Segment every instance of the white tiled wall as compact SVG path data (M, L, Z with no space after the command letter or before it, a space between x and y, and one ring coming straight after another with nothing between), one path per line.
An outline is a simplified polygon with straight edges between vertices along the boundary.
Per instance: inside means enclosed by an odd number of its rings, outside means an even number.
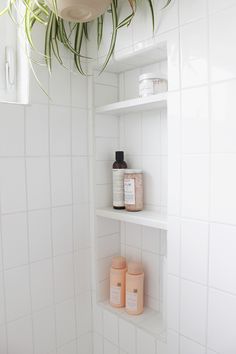
M236 197L235 176L236 148L234 136L235 127L234 118L235 108L234 97L236 73L235 66L236 53L235 46L235 26L236 0L223 1L209 0L176 0L170 9L165 10L158 23L159 40L167 40L168 52L168 70L169 88L168 111L168 207L169 222L168 243L168 294L167 298L168 318L167 348L168 354L232 354L236 352L236 344L234 336L236 315L235 268L236 206L235 202ZM138 41L151 39L151 29L146 22L145 15L139 14L137 20L129 27L126 37L123 30L118 45L117 58L130 51L139 48ZM101 339L102 332L98 330L94 340L99 344L97 353L125 353L121 347L120 351L112 338ZM142 354L147 352L146 348L152 344L149 340L144 349L139 343L136 352ZM139 252L137 245L140 241L139 235L135 241L127 238L137 251L135 257ZM106 53L105 40L100 56ZM140 123L136 121L135 133ZM127 84L127 96L131 94ZM138 151L136 144L132 151ZM107 38L110 32L106 30ZM122 333L124 328L117 331ZM123 235L120 242L124 242Z
M232 333L235 325L236 295L234 287L234 270L236 266L233 254L236 221L235 212L235 185L233 181L235 177L235 144L231 135L235 127L233 121L234 103L231 99L234 85L235 71L232 61L235 55L233 43L235 21L232 19L236 10L236 1L221 3L217 1L183 1L179 1L179 16L180 26L176 30L180 35L180 42L174 44L180 55L180 73L179 90L170 92L171 115L168 124L169 132L175 131L174 140L169 136L168 144L170 157L169 164L177 174L169 177L169 200L168 267L168 301L169 353L173 354L173 342L177 354L194 353L235 353L236 347ZM224 30L222 23L227 23Z
M33 78L31 84L31 105L25 106L6 104L0 104L0 227L1 231L0 256L0 354L92 354L91 333L92 329L91 288L91 248L89 224L88 154L87 85L87 79L56 66L50 80L45 67L40 77L52 100L43 94Z

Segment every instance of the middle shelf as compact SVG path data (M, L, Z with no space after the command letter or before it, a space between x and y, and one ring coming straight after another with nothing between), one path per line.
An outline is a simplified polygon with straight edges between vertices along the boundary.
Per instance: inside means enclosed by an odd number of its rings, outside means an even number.
M146 97L140 97L123 101L113 103L103 106L97 108L96 111L97 114L118 115L135 112L139 111L138 112L151 110L165 108L167 105L167 92L166 92Z
M166 230L168 229L167 217L158 213L154 211L145 210L136 212L131 212L124 210L116 210L111 207L106 207L108 208L100 208L96 210L96 215L101 217L108 218L115 220L127 222L159 229Z

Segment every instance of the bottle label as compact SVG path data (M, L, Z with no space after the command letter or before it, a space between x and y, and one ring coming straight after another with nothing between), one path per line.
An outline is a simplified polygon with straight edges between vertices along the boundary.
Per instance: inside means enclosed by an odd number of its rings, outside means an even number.
M131 179L125 179L124 183L125 197L125 204L131 205L135 205L135 180L130 178Z
M124 175L125 169L113 169L113 206L118 207L124 207Z
M110 291L110 302L115 305L120 305L121 303L121 287L115 286L111 286Z
M129 310L133 311L137 311L138 309L138 296L137 292L128 292L127 290L126 295L126 308Z

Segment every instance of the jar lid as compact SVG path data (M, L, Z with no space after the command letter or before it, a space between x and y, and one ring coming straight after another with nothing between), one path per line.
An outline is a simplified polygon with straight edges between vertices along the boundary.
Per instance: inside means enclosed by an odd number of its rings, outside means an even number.
M142 173L142 170L140 169L126 169L125 172L125 174L137 174Z
M128 273L131 274L135 275L142 274L143 272L143 267L141 263L130 262L128 265Z
M120 256L115 256L117 257L113 257L112 260L112 268L118 269L122 269L126 268L126 259L124 257Z
M139 81L145 80L148 79L158 79L158 75L154 73L145 73L139 76Z

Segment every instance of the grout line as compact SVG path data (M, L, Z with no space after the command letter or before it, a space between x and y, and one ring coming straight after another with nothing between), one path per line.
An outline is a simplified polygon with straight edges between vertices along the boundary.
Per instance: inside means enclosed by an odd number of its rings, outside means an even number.
M180 108L179 112L180 116L180 125L179 129L180 141L180 147L179 145L180 153L180 187L179 185L180 191L180 209L179 207L180 215L178 215L182 218L182 203L183 181L182 160L182 155L183 151L182 146L182 70L181 63L182 59L181 50L181 42L180 21L180 4L178 4L178 35L179 63L179 102ZM182 245L182 222L180 225L180 237L179 258L179 290L178 297L179 295L178 311L179 309L178 316L178 352L180 353L181 349L180 345L181 317L180 318L181 310L181 297L182 293L181 284L181 257L182 251L181 253Z
M6 347L7 353L5 354L12 354L10 353L9 352L8 344L9 342L8 332L7 323L7 309L6 290L6 281L4 267L4 254L3 239L2 220L2 212L1 214L2 206L2 202L0 197L0 250L2 257L1 264L2 268L2 272L3 290L2 288L3 294L3 299L4 311L4 315L5 323L1 324L3 325L5 329L6 339Z
M51 155L51 137L50 135L51 131L51 127L50 106L48 103L48 139L49 159L49 182L50 202L50 209L49 207L50 215L50 229L51 249L52 269L52 283L53 303L54 320L55 332L55 343L56 347L55 350L57 354L57 345L58 341L57 336L57 329L56 312L55 291L55 277L54 256L53 238L52 221L52 176Z
M73 172L73 157L72 153L73 149L73 122L72 95L72 87L71 72L70 74L70 127L70 164L71 164L70 168L71 176L71 189L72 209L72 213L71 217L72 221L72 233L73 255L72 259L73 263L73 282L74 304L74 309L75 311L74 316L76 332L76 348L77 354L79 351L79 345L78 340L79 326L77 316L77 308L78 306L77 301L79 297L77 293L76 284L77 284L76 279L77 274L76 269L76 264L77 266L74 253L77 248L79 252L79 240L75 239L74 218L74 193ZM74 243L78 242L78 244Z
M210 20L209 22L210 14L210 9L209 0L206 1L207 19L207 48L208 70L208 114L209 120L208 124L209 130L209 172L208 189L209 187L208 196L208 221L211 217L211 191L212 169L212 131L211 127L212 125L211 92L211 74L210 67L211 69L210 42ZM208 223L208 248L207 257L208 255L207 262L207 294L206 313L205 317L206 322L205 343L206 348L205 350L206 354L207 354L208 340L208 332L209 316L208 318L209 312L209 295L210 265L210 223Z
M24 160L25 174L25 181L26 201L26 213L27 233L27 239L28 259L28 264L27 262L28 270L29 291L30 299L30 310L31 314L30 314L32 330L32 337L33 353L35 353L35 334L34 330L33 313L33 305L32 290L31 273L30 252L30 245L29 224L29 199L28 186L27 165L27 160L25 156ZM25 107L24 109L24 151L26 155L26 118Z

